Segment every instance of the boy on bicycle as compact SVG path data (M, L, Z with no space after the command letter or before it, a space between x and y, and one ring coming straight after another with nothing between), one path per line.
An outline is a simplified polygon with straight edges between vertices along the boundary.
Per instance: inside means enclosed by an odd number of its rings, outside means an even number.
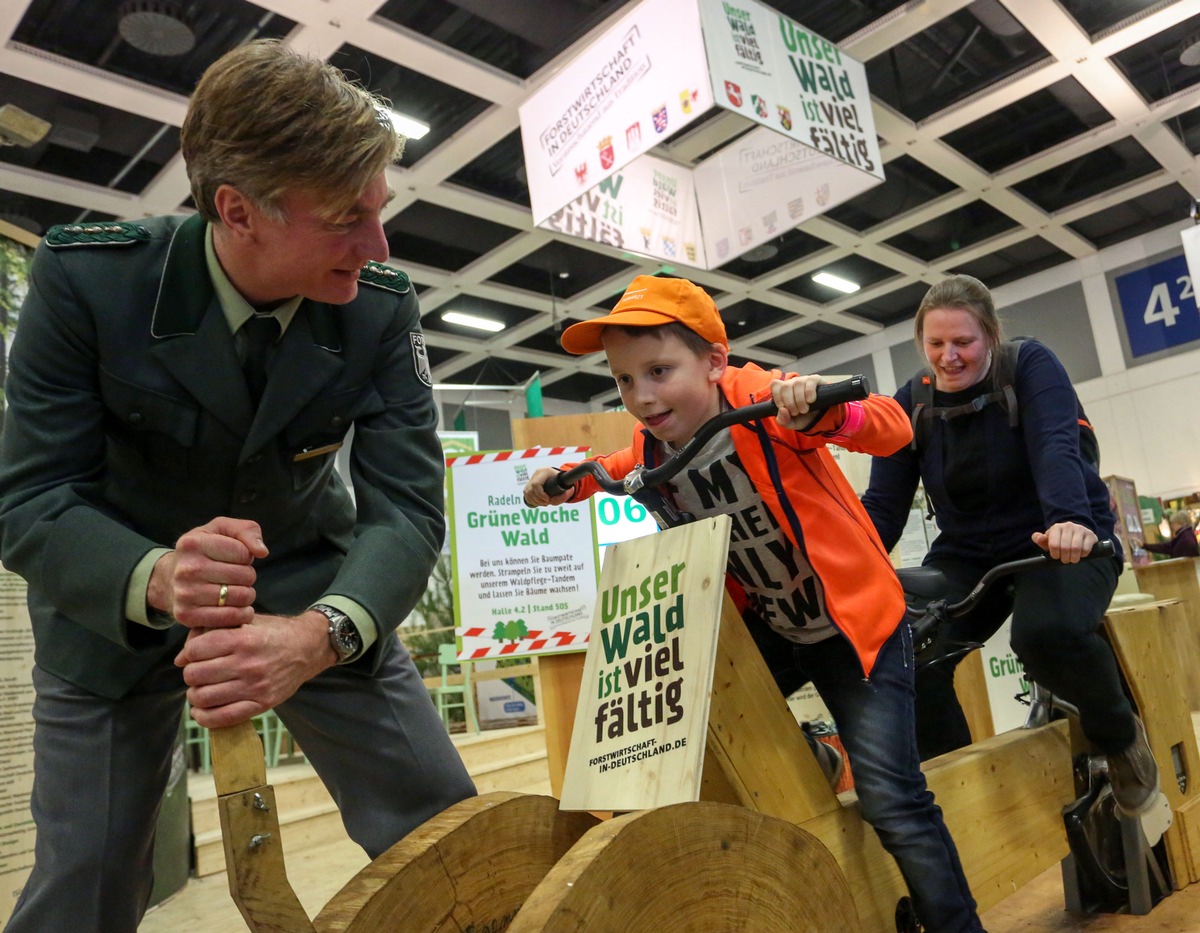
M658 491L691 519L726 513L733 519L727 573L747 597L755 639L782 688L791 691L810 679L833 716L851 762L862 812L901 869L922 925L930 933L982 930L956 849L919 766L914 724L912 647L900 585L872 523L826 448L829 444L884 457L911 441L910 421L891 398L875 395L818 413L809 412L823 377L729 365L726 332L715 302L701 288L684 279L637 276L608 316L572 325L561 336L565 350L579 355L604 350L625 407L642 423L629 448L597 458L613 478L622 478L641 462L649 469L684 447L704 422L724 411L772 398L779 409L778 417L727 428L706 444L684 472ZM552 499L543 487L555 470L536 470L525 489L526 502L537 507L587 499L599 489L591 477Z

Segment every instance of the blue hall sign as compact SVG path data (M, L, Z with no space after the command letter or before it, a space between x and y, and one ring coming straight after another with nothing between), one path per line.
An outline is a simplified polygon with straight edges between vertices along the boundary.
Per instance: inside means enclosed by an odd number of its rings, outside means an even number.
M1116 277L1115 281L1129 343L1131 355L1135 358L1200 340L1200 311L1197 306L1194 288L1185 257L1181 254L1135 271Z

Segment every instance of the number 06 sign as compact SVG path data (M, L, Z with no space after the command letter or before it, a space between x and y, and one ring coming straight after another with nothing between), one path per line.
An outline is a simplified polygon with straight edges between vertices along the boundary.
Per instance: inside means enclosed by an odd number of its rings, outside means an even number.
M658 530L654 519L640 503L628 496L615 496L599 492L593 499L597 543L603 556L604 549L609 545L651 534Z

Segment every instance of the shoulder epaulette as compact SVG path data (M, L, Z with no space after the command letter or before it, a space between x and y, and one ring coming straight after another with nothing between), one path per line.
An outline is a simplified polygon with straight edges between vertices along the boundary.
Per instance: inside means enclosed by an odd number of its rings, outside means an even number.
M410 286L410 280L405 273L383 264L372 261L368 262L360 271L359 281L371 285L401 294L408 293Z
M58 225L51 227L44 237L47 246L56 249L75 247L102 246L128 246L150 241L150 232L144 225L130 222L108 222L104 223Z

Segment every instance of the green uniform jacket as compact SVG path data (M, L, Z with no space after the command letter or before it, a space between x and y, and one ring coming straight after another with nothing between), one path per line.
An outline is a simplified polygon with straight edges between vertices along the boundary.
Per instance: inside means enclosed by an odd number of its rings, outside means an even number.
M120 698L154 665L174 656L187 632L180 626L154 630L125 618L126 587L136 563L154 546L172 547L181 534L222 514L259 521L270 556L256 563L259 610L295 616L327 594L354 599L374 617L380 640L353 665L370 673L385 642L422 594L444 536L443 461L415 292L404 275L380 267L368 268L356 300L340 307L304 300L279 344L257 415L253 412L231 334L206 269L202 218L150 218L100 246L85 236L76 244L57 227L39 247L9 360L6 413L0 443L0 560L26 580L39 667L102 696ZM334 469L335 454L303 455L341 442L353 424L350 472L355 502Z

